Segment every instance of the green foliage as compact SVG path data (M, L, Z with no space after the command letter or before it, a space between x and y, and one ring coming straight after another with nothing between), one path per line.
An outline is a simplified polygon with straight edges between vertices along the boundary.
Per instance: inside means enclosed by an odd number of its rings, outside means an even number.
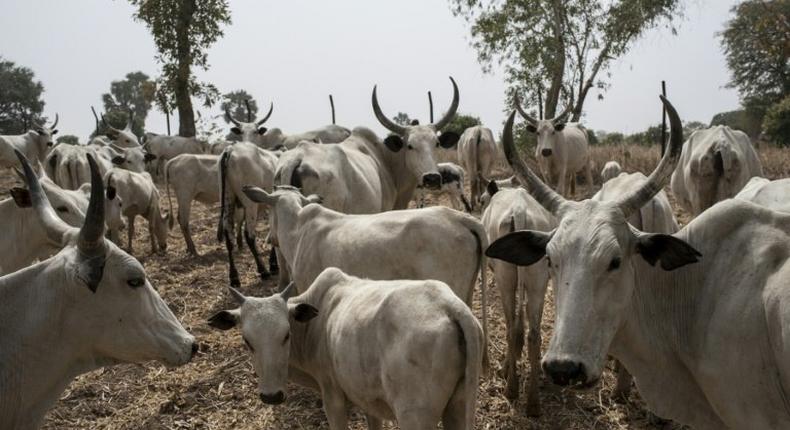
M144 133L145 121L155 96L155 84L145 73L137 71L127 74L123 80L111 82L110 92L102 95L106 120L114 124L126 124L128 116L130 111L134 113L133 132L140 137Z
M743 131L752 138L756 138L761 133L761 122L762 114L753 113L745 109L738 110L718 113L711 120L710 126L721 125L725 125L734 129Z
M7 134L11 135L24 133L35 121L39 121L45 104L41 97L44 90L42 83L34 80L34 73L29 68L18 66L13 62L5 60L0 56L0 134Z
M256 118L258 111L258 107L257 103L249 93L242 89L227 93L222 96L222 100L220 108L223 113L223 118L226 123L231 123L224 115L226 108L237 120L251 121ZM245 101L249 101L250 112L249 120Z
M599 131L598 133L600 140L600 144L605 145L622 145L626 139L624 134L619 132L603 132Z
M590 129L586 129L590 145L598 145L600 142L596 133L596 132Z
M79 145L79 139L77 136L71 135L62 135L56 138L56 143L59 143L73 145Z
M608 2L589 0L449 0L454 14L462 16L471 24L472 44L485 71L491 71L494 66L503 66L509 87L507 105L511 107L514 94L521 94L525 106L536 106L545 91L546 118L555 116L561 94L575 106L572 120L578 120L589 90L594 87L604 89L609 85L600 72L607 70L612 61L623 55L643 32L664 22L670 22L679 9L679 0L615 0Z
M222 26L230 23L230 12L227 0L129 0L132 5L138 7L134 17L146 24L152 35L158 50L156 58L162 65L162 74L157 80L157 92L156 99L163 111L172 111L174 106L178 109L180 125L179 134L183 136L194 136L196 132L191 96L202 98L204 106L211 106L219 96L219 91L211 84L197 81L192 73L192 66L205 70L209 68L207 49L223 35Z
M452 119L448 125L443 128L443 131L453 131L459 135L463 133L467 128L479 125L481 125L481 121L480 118L471 115L459 113Z
M763 129L767 139L781 146L790 146L790 95L778 103L768 109L764 118Z
M398 112L398 114L392 118L393 121L398 124L402 126L406 126L411 124L412 120L406 113L402 112Z

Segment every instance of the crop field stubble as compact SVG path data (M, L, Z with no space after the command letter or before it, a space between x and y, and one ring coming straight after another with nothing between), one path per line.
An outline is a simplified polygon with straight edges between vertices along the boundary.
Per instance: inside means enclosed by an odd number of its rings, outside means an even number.
M251 361L237 330L218 332L207 326L206 319L216 311L233 306L227 291L227 272L225 248L214 238L219 207L193 203L192 229L199 257L188 256L179 228L170 231L166 255L151 254L146 223L140 222L134 242L137 257L144 265L150 280L187 329L198 338L202 348L192 363L170 370L157 363L113 366L80 376L72 383L45 418L44 429L328 429L318 393L290 384L287 402L278 406L263 405L258 398ZM477 412L477 429L675 429L681 426L657 419L650 414L634 388L628 402L621 405L608 399L615 384L611 366L597 386L585 391L561 390L541 377L542 416L535 418L525 416L525 398L528 367L525 352L520 363L522 387L520 400L511 405L504 397L504 381L494 373L480 384ZM607 160L616 160L628 171L641 171L648 175L659 159L659 148L627 146L593 148L595 184L600 187L599 171ZM490 280L489 307L492 363L499 363L506 349L504 320L497 290ZM275 278L264 283L259 280L249 251L245 248L237 258L244 293L257 296L271 294L277 286ZM774 148L761 148L760 153L766 175L772 179L789 176L790 151ZM549 287L541 330L544 352L550 338L554 319L553 295ZM351 429L366 429L364 415L352 408ZM6 190L18 182L10 171L2 172L0 183ZM258 243L268 255L269 247L263 243L268 224L263 220L259 225ZM686 224L691 217L674 205L679 221ZM495 171L498 177L508 176L508 168L502 162ZM455 162L454 151L443 151L439 158ZM479 293L475 293L474 313L481 316ZM577 199L591 195L586 185L582 185ZM167 207L164 189L160 186L163 207ZM390 424L384 428L398 428Z

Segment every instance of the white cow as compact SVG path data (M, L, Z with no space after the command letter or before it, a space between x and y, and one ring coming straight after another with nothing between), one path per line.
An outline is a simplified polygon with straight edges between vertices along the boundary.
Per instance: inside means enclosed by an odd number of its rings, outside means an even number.
M568 201L546 186L517 155L512 138L513 113L509 118L504 131L505 152L519 179L543 206L559 218L558 228L551 232L517 231L495 241L487 251L488 256L527 266L547 256L551 265L557 309L554 334L541 364L552 381L562 385L591 386L600 378L608 353L620 360L634 376L641 396L656 414L699 429L744 428L790 428L786 388L790 385L790 338L785 328L790 322L790 215L731 198L709 209L674 235L643 233L625 221L665 186L682 153L682 124L674 108L664 99L672 130L669 147L658 166L642 187L613 201Z
M537 135L536 158L545 178L551 183L556 184L556 190L563 195L571 195L575 193L576 177L578 172L584 171L589 190L593 189L591 160L587 130L578 123L566 123L567 116L572 112L570 106L554 119L546 119L538 120L532 117L521 108L518 98L516 98L515 103L517 110L528 123L526 127L528 131Z
M107 132L106 136L112 140L117 146L125 148L132 148L141 146L138 138L132 130L133 120L133 112L130 111L127 123L123 129L118 129L112 126L105 120L104 115L101 116L102 121L107 128Z
M177 218L187 246L187 250L190 254L197 255L197 251L191 236L190 219L192 201L196 200L204 204L210 205L220 202L220 191L216 181L219 176L219 156L204 154L183 154L170 159L165 166L164 173L164 182L169 206L168 221L169 228L172 229L175 221L173 204L171 198L170 189L171 185L178 204L178 211ZM238 211L235 221L236 226L237 247L242 245L241 239L244 211Z
M744 200L775 210L790 213L790 178L781 179L772 181L761 177L753 177L734 198Z
M159 203L160 194L149 173L137 173L117 168L113 168L105 174L104 180L108 189L114 189L123 201L122 214L126 219L128 238L128 252L133 254L133 240L135 233L135 221L137 216L141 216L147 220L152 253L160 252L165 253L167 246L167 237L168 233L167 220L161 213ZM110 234L114 242L119 243L120 239L118 229L111 229Z
M143 146L151 161L155 161L155 167L153 170L157 177L162 174L162 170L167 162L177 156L183 154L200 154L209 153L210 148L207 142L194 137L171 136L159 135L155 133L147 132L143 138Z
M443 195L448 195L453 209L460 210L464 209L471 214L472 208L469 202L464 195L464 182L465 172L463 168L454 163L437 163L437 169L441 177L441 187L438 189L432 189L421 186L417 186L415 199L417 202L417 208L424 208L426 195L430 194L436 197Z
M18 152L26 177L34 212L34 220L39 223L50 243L63 249L53 257L12 274L0 277L0 352L0 429L35 429L39 427L47 410L56 402L72 379L81 374L107 365L158 360L172 366L182 365L190 361L197 349L196 341L182 326L151 285L141 264L104 238L103 183L92 160L92 191L85 221L81 228L69 226L57 216L33 171L22 154Z
M243 338L251 353L258 382L259 397L265 404L281 404L285 399L288 379L320 391L330 430L348 429L349 406L355 405L364 410L369 429L381 429L382 420L395 420L402 429L432 429L441 421L445 429L474 429L477 392L482 369L483 341L480 325L466 305L443 283L431 280L371 281L350 276L335 268L329 268L321 273L303 294L295 296L295 286L267 298L246 297L235 290L230 290L240 308L220 312L210 318L210 325L225 330L240 325Z
M525 307L529 326L527 341L530 376L527 391L527 415L536 416L540 414L540 398L539 394L541 343L541 325L544 300L549 278L549 271L545 262L526 267L519 267L503 261L491 259L489 263L492 269L503 307L507 331L507 351L502 367L507 382L505 396L512 401L518 398L520 384L517 366L524 344L524 311ZM505 188L500 190L492 180L486 189L491 197L482 215L482 221L491 242L516 230L526 230L549 231L556 226L556 219L522 188Z
M244 186L252 185L271 190L274 184L274 175L279 153L265 150L250 142L239 142L227 148L220 157L219 170L219 177L221 210L218 225L218 242L224 240L228 254L229 274L230 286L239 286L240 282L233 254L232 235L235 229L235 212L238 207L243 207L245 224L244 229L244 236L256 263L256 268L262 280L268 279L272 272L276 273L278 269L275 251L270 252L269 262L270 268L266 268L256 244L256 228L258 221L259 205L248 198L242 190Z
M616 177L622 173L622 169L620 165L617 161L608 161L604 166L601 172L602 182L606 182Z
M43 162L49 150L53 145L53 137L58 131L56 128L59 118L56 113L55 120L51 126L42 125L34 125L32 129L21 135L0 135L0 167L14 167L19 165L14 151L19 151L35 164Z
M451 77L454 91L453 100L446 114L435 124L404 126L394 123L381 111L374 86L372 98L373 110L379 122L392 132L383 142L369 129L360 127L353 130L351 136L343 142L333 145L319 145L303 143L283 154L278 165L275 182L280 185L291 185L302 189L305 195L318 194L324 199L325 206L346 213L375 213L388 210L406 208L413 197L415 189L419 185L429 188L440 188L441 182L433 152L437 146L449 148L456 144L459 136L453 132L445 132L437 136L438 131L452 120L458 107L459 97L457 85Z
M492 131L488 128L481 126L475 126L466 129L462 134L458 142L457 154L459 162L469 175L471 198L471 203L473 208L480 204L479 199L487 182L491 175L491 171L498 157L499 152Z
M762 166L748 136L743 132L721 125L695 131L683 145L683 150L678 168L674 172L671 179L671 189L681 206L694 215L698 215L717 202L735 196L752 176L763 176Z
M95 159L102 175L114 167L117 167L140 173L145 171L146 153L139 147L122 148L112 144L106 146L92 145L72 145L56 144L47 156L44 165L44 170L57 184L65 189L74 190L90 182L90 171L86 156L89 152Z
M507 178L498 180L489 180L485 190L480 197L481 209L485 210L490 202L492 196L502 189L509 188L519 187L520 183L515 176L512 176Z

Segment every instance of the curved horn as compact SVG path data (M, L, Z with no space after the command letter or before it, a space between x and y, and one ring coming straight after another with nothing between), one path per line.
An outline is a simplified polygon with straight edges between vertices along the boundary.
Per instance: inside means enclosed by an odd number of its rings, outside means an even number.
M521 116L527 121L533 125L536 125L538 121L523 110L519 96L516 94L514 97L514 104L516 109Z
M380 123L387 129L399 135L404 135L406 132L406 127L397 124L388 118L382 111L379 104L377 97L377 87L375 84L372 95L372 104L375 116Z
M130 130L132 129L132 127L134 119L134 113L132 109L130 107L129 110L129 116L127 124L125 128L125 129Z
M553 214L558 215L562 212L564 206L568 204L567 200L553 190L543 182L539 178L526 164L518 154L513 141L513 124L516 111L510 114L505 124L503 132L503 144L505 155L520 182L540 204Z
M227 106L225 109L226 118L234 124L235 126L240 127L241 127L241 125L239 121L238 121L234 118L233 117L228 110Z
M99 119L94 107L92 106L91 105L91 110L95 120L95 126L97 133L99 129Z
M120 130L114 127L107 122L105 118L104 114L102 114L101 117L102 122L108 130L118 133Z
M252 112L250 106L249 99L245 99L244 101L245 103L247 115L247 122L253 122L252 116Z
M72 228L57 216L43 190L40 182L25 156L17 150L14 151L22 166L26 183L30 192L32 205L37 215L39 221L44 230L47 237L51 242L63 246L64 235Z
M560 123L565 122L565 117L571 113L573 108L571 103L569 104L562 113L551 120L552 124Z
M85 256L92 256L103 254L105 249L104 239L105 221L104 188L103 181L94 157L90 154L86 154L90 168L91 174L91 191L89 203L84 223L80 231L77 244L80 252Z
M626 218L637 211L662 189L675 169L681 154L683 143L682 122L676 110L673 106L664 96L660 96L661 101L666 109L669 119L671 129L670 138L670 144L664 155L656 168L650 175L645 183L639 188L617 200L617 204L620 208Z
M440 130L448 124L453 119L455 115L460 101L459 92L457 85L454 79L450 77L453 87L453 99L449 108L443 117L437 122L433 124L433 125L436 130Z
M56 111L56 116L54 121L52 125L48 128L53 129L57 126L57 125L59 121L59 116L57 112Z
M229 287L230 292L232 297L237 304L240 305L246 300L246 298L241 292L234 288L233 287Z
M264 118L260 120L259 119L256 123L257 126L261 126L263 124L268 120L271 115L273 111L273 102L270 103L270 108L268 112Z

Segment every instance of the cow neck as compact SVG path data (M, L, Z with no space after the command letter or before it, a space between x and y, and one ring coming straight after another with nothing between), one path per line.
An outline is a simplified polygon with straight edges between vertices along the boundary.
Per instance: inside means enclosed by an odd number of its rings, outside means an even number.
M20 269L22 261L28 262L36 256L30 254L37 249L45 248L56 249L49 244L42 228L32 223L37 223L31 209L19 209L11 198L0 203L0 219L10 222L9 229L5 234L2 242L5 246L4 251L6 253L0 265L4 273L9 274Z
M290 368L297 371L295 381L303 385L312 386L309 380L318 380L320 374L325 373L326 369L322 368L322 363L328 363L328 352L326 346L326 335L325 331L328 319L331 314L331 304L334 294L328 294L336 285L331 282L314 282L309 289L293 300L297 303L310 303L319 309L318 317L306 323L291 322L291 333L292 337L289 364ZM303 380L305 375L309 376L308 382Z
M99 367L92 358L78 350L79 343L68 330L68 326L65 322L67 308L72 300L65 292L70 283L63 255L59 254L50 259L4 277L0 278L0 294L4 299L0 304L0 337L4 346L0 351L0 381L4 381L0 388L0 422L4 422L11 415L10 421L14 422L13 413L22 413L26 416L17 416L16 420L37 427L47 410L54 404L73 378L80 374Z
M276 231L278 247L285 257L286 263L290 265L294 264L296 249L300 236L301 226L311 219L297 200L287 196L282 198L277 204L273 212L276 219L277 231ZM293 267L289 267L290 274L292 272Z
M402 149L395 153L387 148L377 137L375 140L361 139L368 150L373 153L380 166L379 172L383 194L382 211L403 209L407 208L418 183L417 179L407 176L408 169L405 163L405 155L406 149Z

